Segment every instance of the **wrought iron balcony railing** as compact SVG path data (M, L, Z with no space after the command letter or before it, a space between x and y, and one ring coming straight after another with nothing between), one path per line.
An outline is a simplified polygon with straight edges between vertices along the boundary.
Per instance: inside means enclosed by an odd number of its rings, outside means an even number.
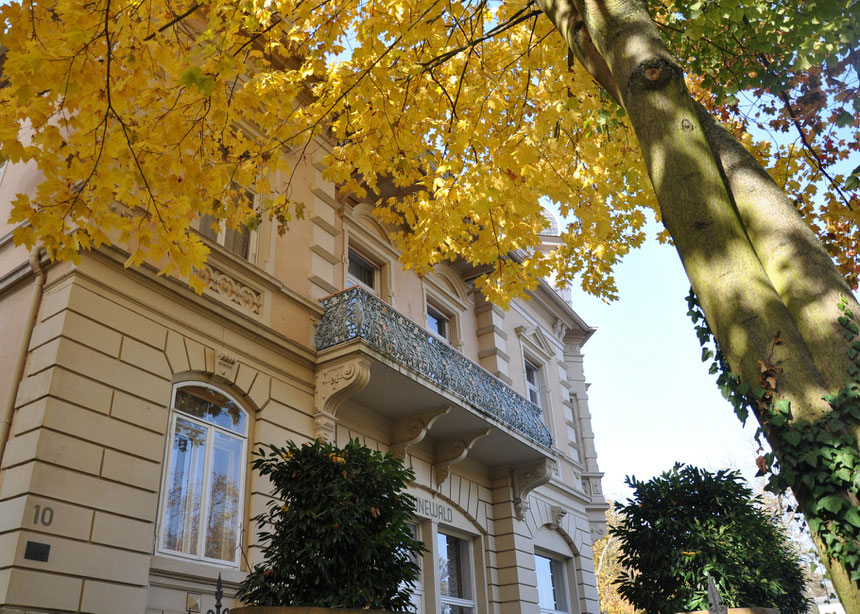
M542 412L540 408L523 397L490 373L392 308L381 300L359 287L355 286L321 300L325 311L316 329L315 342L319 351L356 339L360 339L397 363L432 381L480 413L506 425L545 447L551 447L552 437L542 420Z

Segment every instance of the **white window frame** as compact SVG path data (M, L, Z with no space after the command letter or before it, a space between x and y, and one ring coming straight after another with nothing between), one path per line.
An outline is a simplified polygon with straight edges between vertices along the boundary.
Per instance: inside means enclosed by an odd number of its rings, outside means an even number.
M454 330L454 318L448 315L442 310L436 307L433 303L428 301L426 304L425 314L426 318L426 327L430 333L450 344ZM440 333L431 329L430 322L430 317L432 317L443 324L443 332Z
M543 410L544 406L542 390L543 388L543 365L538 362L533 360L525 356L523 363L523 370L526 393L526 398ZM534 374L534 382L529 382L529 372L530 368ZM534 393L535 399L532 399L532 393Z
M539 594L540 592L540 576L537 572L537 561L538 557L542 558L550 562L550 577L551 589L560 591L565 609L556 609L543 607L538 603L541 614L571 614L571 593L569 589L569 564L567 560L557 555L545 552L541 550L536 550L534 555L535 559L536 578ZM554 581L557 580L561 585L557 588Z
M171 396L169 428L167 435L163 469L159 509L156 552L159 554L191 561L202 562L225 567L238 568L241 562L242 540L244 525L245 491L247 468L248 435L251 416L237 399L222 389L205 382L195 381L185 381L174 385ZM164 547L166 525L164 521L168 502L167 494L170 481L170 474L173 458L173 442L176 431L176 422L178 417L207 429L206 455L204 459L204 482L201 494L201 507L199 523L199 531L200 539L197 548L198 554L184 553ZM210 476L214 438L216 431L242 441L242 449L240 455L242 462L239 480L239 498L238 502L239 518L236 531L236 553L232 561L207 557L203 554L205 550L205 525L209 510L209 498ZM209 388L231 400L245 414L245 433L241 434L193 416L175 408L177 392L183 388L192 386Z
M227 224L223 220L219 221L219 227L217 235L214 239L205 235L201 225L204 223L204 215L201 215L197 223L197 230L208 240L215 242L229 253L243 261L253 264L257 263L256 262L258 247L258 231L243 226L243 231L248 233L248 253L246 258L236 253L226 247ZM251 207L256 211L259 203L259 195L252 188L242 187L245 191L252 195Z
M439 577L440 585L436 586L437 603L440 613L445 605L456 607L469 608L472 614L476 614L476 602L475 563L473 549L472 537L450 531L445 526L436 530L433 536L438 549L438 536L440 535L459 540L465 545L465 552L461 552L462 562L465 566L469 577L463 581L468 588L470 599L447 596L441 595L441 573ZM437 552L437 559L436 563L437 569L441 560L441 552Z
M424 565L423 556L418 555L414 557L414 561L420 569L410 592L410 598L413 608L414 614L424 614L425 608L424 602L425 598L424 569ZM417 520L406 522L412 533L413 538L419 541L423 541L421 533L422 533L421 524Z
M378 296L380 295L381 281L381 271L382 267L373 259L365 255L361 250L349 245L347 253L346 272L346 286L350 287L354 285L359 286ZM349 265L353 260L353 255L355 255L355 261L361 264L366 264L372 270L373 276L373 282L371 286L349 273Z
M428 311L431 310L437 313L447 320L447 331L444 337L431 332L435 336L442 339L458 351L462 351L463 345L462 333L460 323L460 315L468 310L468 305L464 299L456 294L453 288L449 286L454 282L441 273L435 272L423 278L425 311L425 327L430 330L427 320Z

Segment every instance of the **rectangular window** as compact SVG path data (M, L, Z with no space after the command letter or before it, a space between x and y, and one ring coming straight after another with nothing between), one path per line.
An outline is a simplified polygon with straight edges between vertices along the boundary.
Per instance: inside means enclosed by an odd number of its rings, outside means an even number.
M526 380L526 386L528 399L539 407L541 407L539 375L539 367L526 360L524 365Z
M378 275L378 267L352 249L349 249L348 254L347 286L360 284L374 291L377 291Z
M535 562L538 588L539 606L542 614L560 614L569 612L567 594L564 576L564 562L535 554Z
M424 595L423 572L423 557L419 555L413 555L413 562L418 566L420 571L411 591L411 607L409 611L415 614L424 614ZM420 528L416 523L407 523L414 539L421 540Z
M427 327L430 331L447 340L450 340L450 319L443 315L439 311L428 305L427 308Z
M214 217L205 213L200 219L197 230L204 236L224 247L233 253L244 259L249 260L251 256L251 245L252 233L246 226L239 229L228 228L225 224L218 223ZM245 189L243 193L249 204L253 209L256 196L252 190Z
M437 536L438 558L440 584L439 588L440 600L440 614L471 614L474 609L474 599L472 585L472 572L470 560L470 546L467 540L439 532Z

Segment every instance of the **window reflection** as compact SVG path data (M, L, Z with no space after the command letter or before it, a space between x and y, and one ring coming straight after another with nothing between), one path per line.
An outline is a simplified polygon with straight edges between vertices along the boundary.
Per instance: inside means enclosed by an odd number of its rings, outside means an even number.
M165 479L165 493L162 514L161 550L197 558L237 563L241 522L247 423L247 415L232 399L210 387L194 385L176 388L173 411L172 444L169 452L168 473Z

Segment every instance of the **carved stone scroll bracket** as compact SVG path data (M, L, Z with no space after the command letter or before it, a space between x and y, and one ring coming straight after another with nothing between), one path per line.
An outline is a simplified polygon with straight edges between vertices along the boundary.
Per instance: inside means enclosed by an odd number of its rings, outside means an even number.
M567 511L561 507L554 505L550 507L551 521L548 525L550 529L554 530L558 530L560 528L562 520L567 513Z
M393 429L393 442L390 449L391 453L398 458L405 459L408 449L412 446L422 441L434 423L442 416L451 412L451 406L444 406L438 409L428 411L421 414L410 419L398 422Z
M547 458L537 462L511 468L513 499L517 518L525 521L525 515L529 508L527 498L529 493L535 488L548 482L552 476L555 461Z
M337 419L336 414L338 408L342 402L360 391L368 384L370 377L370 360L363 357L357 357L331 365L326 365L317 371L315 377L314 422L315 438L325 441L333 441Z
M450 466L465 459L469 451L480 438L487 436L490 432L489 428L458 439L437 442L436 447L436 461L434 465L434 470L437 488L443 484L450 474Z

